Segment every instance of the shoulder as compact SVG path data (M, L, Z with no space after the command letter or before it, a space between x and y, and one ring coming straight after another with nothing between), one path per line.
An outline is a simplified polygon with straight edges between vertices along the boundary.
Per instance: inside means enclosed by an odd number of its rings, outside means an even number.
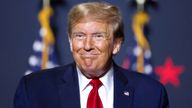
M123 78L127 80L127 87L129 87L133 89L134 89L135 98L139 99L143 99L143 100L147 99L155 101L156 98L157 100L156 99L157 103L159 101L160 103L160 99L162 101L167 101L164 103L168 104L168 99L167 92L165 86L160 83L159 81L154 78L148 76L144 74L128 70L124 69L120 67L118 67L118 72L119 70L118 74L120 74L125 77Z
M68 74L68 75L72 73L75 68L74 69L75 65L76 64L70 63L72 64L69 64L62 66L57 67L49 69L46 69L34 72L28 75L22 77L22 80L26 82L27 83L35 83L33 84L37 85L37 83L49 83L57 80L62 78L62 77L66 75L64 74Z
M116 66L116 68L115 70L121 78L118 79L123 79L124 82L126 82L126 88L132 89L134 92L134 100L137 101L137 105L135 106L142 105L143 105L149 108L158 108L156 107L163 108L168 108L169 104L167 93L166 89L165 88L159 81L155 80L155 78L150 77L141 73L136 72L124 69L120 67Z
M120 75L121 73L123 77L124 76L127 81L129 86L131 86L135 88L139 88L146 89L144 88L157 89L164 88L164 86L158 81L156 79L144 74L137 72L121 68L122 67L117 66L117 69L115 70L119 71Z

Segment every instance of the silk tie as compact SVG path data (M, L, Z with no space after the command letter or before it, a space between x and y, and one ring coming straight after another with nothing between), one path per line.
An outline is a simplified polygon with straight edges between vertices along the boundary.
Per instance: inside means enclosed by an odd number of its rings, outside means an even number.
M98 92L99 87L102 85L101 81L98 79L92 79L90 82L90 83L93 87L89 94L87 102L87 108L103 108L103 106L100 98Z

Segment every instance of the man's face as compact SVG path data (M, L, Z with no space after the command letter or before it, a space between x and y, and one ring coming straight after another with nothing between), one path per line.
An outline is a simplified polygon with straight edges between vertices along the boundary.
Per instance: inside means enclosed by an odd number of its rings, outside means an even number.
M112 32L112 30L106 23L95 21L87 21L85 22L81 22L77 24L73 27L71 35L69 40L72 53L75 61L80 70L81 70L86 77L91 78L98 77L102 75L111 67L112 61L112 55L117 53L119 51L121 44L121 39L114 39Z

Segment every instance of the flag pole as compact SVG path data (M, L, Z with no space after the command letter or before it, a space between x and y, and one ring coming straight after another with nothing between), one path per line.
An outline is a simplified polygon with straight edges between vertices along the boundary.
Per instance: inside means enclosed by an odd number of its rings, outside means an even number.
M40 34L39 32L40 37L36 39L33 45L34 54L30 56L29 61L30 69L25 72L25 75L29 74L32 72L38 71L42 69L51 68L58 66L57 56L54 54L56 54L55 49L55 38L54 33L51 27L50 21L52 16L53 16L53 10L51 7L51 0L42 0L41 3L41 8L38 13L38 20L41 28L40 29Z
M50 7L50 0L43 0L43 7Z
M133 17L132 27L134 34L135 38L136 38L138 50L139 48L140 50L137 55L137 61L136 59L137 64L136 69L138 72L144 72L145 62L144 57L145 51L150 49L150 46L147 39L146 38L146 37L144 33L144 27L149 21L149 17L147 13L146 13L144 8L146 0L136 0L137 6L137 11Z
M50 0L43 0L43 8L40 13L39 16L39 20L41 24L41 25L45 32L43 37L43 41L44 45L42 53L42 59L41 68L43 69L47 68L49 60L49 46L54 44L55 41L54 36L52 29L50 25L50 18L53 14L53 11L51 7Z
M144 5L146 1L147 0L136 0L137 6L137 10L139 11L143 11L144 9Z

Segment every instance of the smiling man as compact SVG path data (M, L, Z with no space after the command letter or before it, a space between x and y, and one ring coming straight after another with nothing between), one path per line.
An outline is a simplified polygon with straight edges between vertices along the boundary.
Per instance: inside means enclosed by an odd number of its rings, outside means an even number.
M47 70L43 70L38 73L36 73L23 77L15 94L14 108L168 108L168 100L166 90L160 83L141 74L123 69L115 64L112 57L119 52L122 43L124 39L123 24L121 15L117 7L108 3L90 2L88 3L84 3L74 6L69 13L68 18L68 34L71 52L72 52L75 62L71 64Z
M104 75L109 69L112 65L112 54L116 54L118 51L119 50L122 39L117 40L113 38L112 27L111 29L107 31L108 24L104 22L94 21L84 21L86 22L82 22L74 26L72 33L70 37L70 43L73 56L76 62L82 73L88 78L98 78Z

